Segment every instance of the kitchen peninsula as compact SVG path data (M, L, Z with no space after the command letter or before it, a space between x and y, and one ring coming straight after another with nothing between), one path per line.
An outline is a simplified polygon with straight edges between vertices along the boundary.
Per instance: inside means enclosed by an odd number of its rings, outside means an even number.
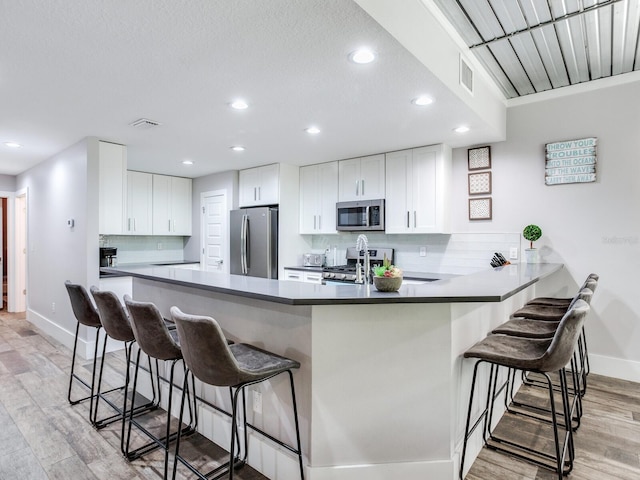
M104 270L133 277L133 298L154 302L165 316L173 304L186 312L213 316L232 340L250 343L299 361L302 367L295 373L304 456L309 480L370 480L396 478L456 479L470 380L470 365L461 361L461 354L530 298L544 291L563 267L559 264L520 264L418 285L405 285L396 293L381 293L367 285L334 286L272 280L158 266L109 268ZM281 480L297 478L295 459L280 451L260 435L253 434L249 463L268 477ZM272 416L258 414L248 407L250 424L293 444L293 429L288 411L281 422ZM262 392L263 407L291 409L286 381L276 378ZM201 415L200 430L222 446L229 423L212 410ZM213 403L226 404L228 392L205 389L201 394ZM477 437L469 446L468 455L475 456L481 445Z

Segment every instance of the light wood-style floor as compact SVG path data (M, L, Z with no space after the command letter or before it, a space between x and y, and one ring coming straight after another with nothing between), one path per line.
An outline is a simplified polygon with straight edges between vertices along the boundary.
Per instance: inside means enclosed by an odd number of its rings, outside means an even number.
M67 403L66 392L71 354L69 350L41 332L25 320L23 315L0 312L0 480L26 479L30 480L51 479L79 480L88 479L127 479L146 480L162 478L163 453L156 451L132 462L124 461L119 448L119 426L113 425L99 431L94 430L87 421L88 405L82 404L72 407ZM575 435L576 459L574 470L568 478L586 480L640 479L640 384L591 375L588 392L584 402L584 414L581 427ZM544 480L557 478L552 473L485 448L470 470L466 480ZM189 458L224 457L224 452L199 436L184 451ZM510 431L517 431L534 439L543 437L536 425L505 419L498 427ZM121 354L109 354L107 360L109 368L104 377L116 386L121 379L119 371L123 371L124 361ZM238 480L266 480L263 476L246 466L238 472ZM149 417L148 425L158 424L165 419ZM521 395L540 395L534 391L522 391ZM182 468L180 478L190 478ZM84 364L84 371L88 375L90 364ZM412 480L441 480L437 479L407 479Z

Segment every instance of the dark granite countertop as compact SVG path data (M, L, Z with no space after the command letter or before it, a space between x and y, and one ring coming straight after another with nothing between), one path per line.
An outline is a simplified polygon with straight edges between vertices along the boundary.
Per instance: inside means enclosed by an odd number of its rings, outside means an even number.
M109 272L215 292L292 305L361 304L390 303L446 303L469 302L500 302L531 285L541 279L562 269L563 264L516 264L416 285L403 285L398 292L387 293L379 292L371 285L321 285L308 283L272 280L198 270L178 269L165 266L130 266L124 265L113 268L102 268L101 271Z

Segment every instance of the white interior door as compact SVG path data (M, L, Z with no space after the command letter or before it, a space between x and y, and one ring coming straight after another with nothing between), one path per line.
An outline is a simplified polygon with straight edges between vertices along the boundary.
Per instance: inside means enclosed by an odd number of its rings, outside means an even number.
M208 271L218 271L222 273L228 273L229 269L228 258L229 247L228 226L228 213L226 195L226 191L202 192L201 199L202 222L201 229L201 233L202 237L201 242L202 247L201 254L201 263L204 269Z

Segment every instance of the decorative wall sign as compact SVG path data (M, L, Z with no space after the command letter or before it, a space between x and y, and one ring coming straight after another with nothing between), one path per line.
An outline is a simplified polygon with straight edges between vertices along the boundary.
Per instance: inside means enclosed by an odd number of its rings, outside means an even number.
M472 173L468 174L468 191L469 195L480 194L491 194L491 172L484 172L480 173Z
M492 219L492 201L491 197L485 197L481 198L475 198L469 199L469 220L488 220Z
M583 183L596 181L596 154L597 138L592 137L580 139L545 144L545 185L555 185L571 183Z
M491 161L490 146L468 149L468 168L470 171L475 170L486 169L491 168Z

